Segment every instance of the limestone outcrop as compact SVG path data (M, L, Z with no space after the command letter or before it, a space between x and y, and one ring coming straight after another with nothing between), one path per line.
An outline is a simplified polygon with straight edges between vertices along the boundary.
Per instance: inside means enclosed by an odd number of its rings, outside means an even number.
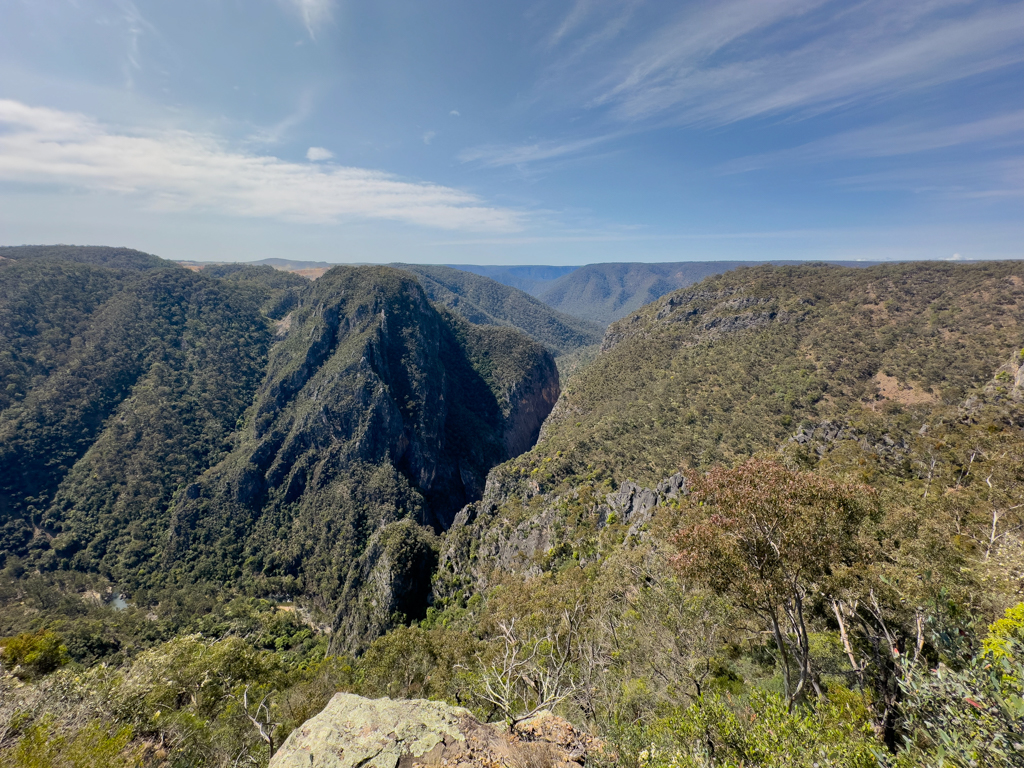
M270 761L269 768L412 768L418 766L459 766L463 768L542 766L577 768L585 764L587 756L600 748L600 744L563 719L546 712L519 724L511 734L502 724L481 724L468 710L439 702L419 700L368 699L347 693L337 693L322 712L309 720L292 733Z

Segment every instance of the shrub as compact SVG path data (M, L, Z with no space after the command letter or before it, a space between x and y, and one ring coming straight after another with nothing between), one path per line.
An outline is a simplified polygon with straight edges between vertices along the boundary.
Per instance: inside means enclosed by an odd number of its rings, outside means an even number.
M26 633L0 641L0 660L3 666L21 679L33 679L50 673L69 661L67 649L59 635L51 631L43 630L36 633Z

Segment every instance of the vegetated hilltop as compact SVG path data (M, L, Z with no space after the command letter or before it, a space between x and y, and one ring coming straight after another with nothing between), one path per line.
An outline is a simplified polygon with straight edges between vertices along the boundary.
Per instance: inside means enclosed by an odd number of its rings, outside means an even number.
M338 619L357 623L345 642L361 643L398 619L424 610L436 531L444 530L458 507L480 494L489 468L529 448L560 391L554 361L544 349L512 328L478 327L430 304L414 277L390 268L337 267L315 283L265 267L226 265L197 273L145 256L146 269L98 267L84 262L135 263L140 257L111 248L44 257L0 261L0 372L4 381L0 419L0 552L20 569L102 574L130 593L177 584L212 583L283 593L316 595L329 613L344 600ZM361 590L389 575L393 599L369 599ZM372 602L378 609L372 623L363 608Z
M648 263L619 263L593 264L582 267L550 283L535 295L549 305L563 312L606 325L619 319L670 292L700 281L707 277L751 265L751 262L723 261L706 262ZM836 265L862 268L872 265L867 262L831 262ZM804 262L783 260L770 263L777 265L797 265Z
M299 295L308 287L308 279L292 272L282 271L266 265L257 266L236 263L204 266L203 271L204 276L220 279L252 294L262 302L261 311L268 317L274 320L282 319L298 302Z
M174 267L173 263L143 252L123 247L59 245L30 246L0 246L0 258L21 261L69 262L125 270L143 270Z
M406 264L395 264L399 268L416 274L430 300L442 304L471 322L477 324L508 326L517 328L544 345L557 357L600 343L603 333L601 325L559 312L520 290L500 283L488 277L450 267Z
M663 297L608 328L602 355L567 386L535 450L501 472L520 473L548 490L586 478L656 481L682 467L704 468L720 462L732 463L781 443L801 422L843 418L852 409L892 401L904 404L959 401L969 389L982 385L1021 342L1024 311L1024 268L1020 262L987 262L970 265L916 263L856 269L824 265L740 268Z
M408 264L391 264L396 268L415 274L430 301L440 304L474 324L504 326L516 328L543 345L556 357L572 355L600 343L603 333L602 325L584 320L557 311L519 289L471 272L444 266ZM261 270L276 269L298 276L316 279L333 266L324 262L308 262L283 259L264 259L251 269ZM219 276L234 275L241 265L216 265L203 268L208 275ZM563 273L563 268L551 268ZM255 277L244 278L252 282Z

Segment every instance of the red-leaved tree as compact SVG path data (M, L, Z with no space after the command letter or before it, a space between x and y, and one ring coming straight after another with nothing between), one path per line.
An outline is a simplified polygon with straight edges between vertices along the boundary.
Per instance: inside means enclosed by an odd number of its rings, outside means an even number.
M691 479L690 492L683 511L685 523L674 537L678 552L673 559L673 564L690 583L704 585L726 596L761 621L772 636L778 653L786 695L792 707L813 688L819 696L823 695L810 651L807 610L811 596L825 589L834 567L856 561L858 527L876 504L874 492L869 487L847 484L809 472L792 472L774 460L754 458L733 469L717 468Z

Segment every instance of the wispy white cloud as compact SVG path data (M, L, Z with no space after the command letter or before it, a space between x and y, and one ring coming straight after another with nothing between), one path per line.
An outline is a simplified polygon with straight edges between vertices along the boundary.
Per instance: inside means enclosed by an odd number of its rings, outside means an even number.
M316 31L326 22L330 20L332 13L333 0L282 0L298 13L304 24L311 39L315 40Z
M854 5L838 0L732 0L716 4L692 3L622 53L600 49L573 69L575 92L586 93L585 106L606 108L612 117L627 122L654 120L718 126L760 115L805 116L841 106L883 98L975 75L1024 60L1024 2L985 3L968 0L927 0L911 3L894 3L889 0L864 0Z
M486 167L498 167L524 165L540 161L552 160L566 156L580 153L616 138L622 134L610 134L578 140L561 142L539 142L520 145L486 145L465 149L458 156L462 162L473 163Z
M833 183L839 186L862 191L901 191L964 200L993 200L1024 197L1024 160L1019 158L1004 160L994 160L983 162L953 162L931 163L913 167L892 168L850 175L836 179Z
M121 17L120 21L124 26L127 38L124 63L122 70L126 86L130 88L134 87L135 73L142 70L142 62L140 46L140 41L146 33L155 34L156 30L143 16L132 0L117 0L117 4Z
M155 210L205 210L231 215L326 223L352 218L389 220L448 230L489 231L514 231L522 225L522 214L509 209L489 206L470 193L440 185L402 180L385 172L360 168L287 162L278 158L230 150L217 138L185 131L137 134L114 131L81 114L30 106L11 100L0 100L0 180L7 182L56 185L67 188L110 192L133 196Z
M324 161L333 158L333 152L325 148L319 147L310 147L306 153L306 158L311 161L316 162Z
M919 124L892 123L848 131L783 150L738 158L722 165L719 169L725 173L736 173L799 163L823 162L841 159L858 159L890 157L916 154L963 145L982 143L992 146L1007 143L1018 145L1024 144L1024 109L979 120L951 125L931 127Z
M270 145L277 144L285 140L294 129L306 121L313 112L313 99L312 92L308 89L301 92L298 104L294 111L290 113L273 125L260 127L248 136L247 140L250 144L261 145Z
M1024 1L925 0L898 4L887 0L733 0L717 3L684 2L652 24L651 5L637 16L638 3L607 0L574 0L545 43L560 54L549 64L538 88L557 99L559 111L569 104L602 116L592 139L529 141L515 146L483 146L464 150L459 159L485 166L518 166L589 152L608 139L674 125L718 127L751 118L767 116L795 121L840 108L846 110L1024 62ZM863 129L783 152L738 159L719 170L735 172L789 160L808 162L841 156L881 157L997 138L1020 118L1009 116L951 128L930 124L922 118L918 124Z
M574 0L571 7L546 43L549 48L563 47L571 58L577 58L593 47L612 40L624 31L643 0Z
M425 145L430 145L433 139L436 137L437 133L434 131L427 131L422 135L422 140Z
M596 0L574 0L569 11L552 35L550 41L550 45L556 45L571 32L583 23L586 18L592 13L596 4Z

